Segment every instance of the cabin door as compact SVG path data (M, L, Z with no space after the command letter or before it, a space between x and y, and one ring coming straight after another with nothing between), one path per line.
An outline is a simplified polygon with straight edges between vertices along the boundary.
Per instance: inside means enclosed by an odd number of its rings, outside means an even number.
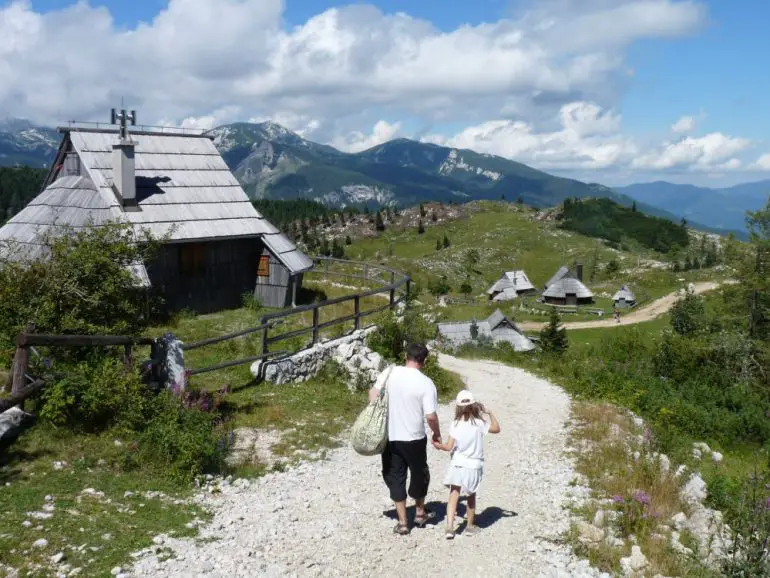
M575 294L566 294L566 305L577 305L577 295Z

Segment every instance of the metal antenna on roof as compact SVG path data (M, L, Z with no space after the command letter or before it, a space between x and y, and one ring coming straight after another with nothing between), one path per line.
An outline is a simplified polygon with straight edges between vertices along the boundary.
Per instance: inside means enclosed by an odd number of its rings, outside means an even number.
M120 124L120 136L121 140L128 140L128 133L127 122L134 126L136 125L136 111L131 109L130 113L123 109L118 113L115 108L111 108L111 124Z

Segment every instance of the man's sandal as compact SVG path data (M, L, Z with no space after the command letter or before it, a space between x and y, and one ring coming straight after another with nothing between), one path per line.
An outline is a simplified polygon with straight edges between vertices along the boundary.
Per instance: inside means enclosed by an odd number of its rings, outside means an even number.
M408 535L410 532L408 525L397 523L393 530L394 534L396 534L402 536Z
M415 526L419 528L424 528L427 523L432 520L436 519L436 513L430 510L426 509L425 508L423 516L415 516L414 521Z

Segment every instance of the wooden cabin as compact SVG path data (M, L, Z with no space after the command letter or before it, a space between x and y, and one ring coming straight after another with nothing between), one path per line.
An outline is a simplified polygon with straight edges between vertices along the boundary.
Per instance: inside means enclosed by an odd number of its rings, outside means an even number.
M490 339L493 343L506 342L511 344L516 351L531 351L536 347L531 340L525 336L515 323L509 319L498 309L484 321L475 321L478 331L476 339ZM438 323L439 336L450 345L457 346L472 342L474 338L472 334L472 326L474 321L468 322Z
M582 305L594 303L594 294L583 284L582 279L583 268L582 264L577 264L574 272L570 271L566 266L562 266L553 277L549 280L544 289L542 296L545 303L556 305Z
M614 306L618 309L622 309L634 307L636 304L636 299L634 293L624 284L613 296Z
M200 313L241 306L243 294L252 294L266 307L285 307L295 304L303 274L313 268L313 261L297 249L291 241L257 211L215 147L212 136L186 131L128 131L124 121L120 128L58 128L63 137L42 193L0 229L0 241L10 241L21 247L24 258L44 258L41 235L120 221L130 223L137 229L147 229L156 238L166 238L159 255L149 263L136 263L131 270L141 284L160 292L171 311L190 309Z
M490 301L504 301L513 300L522 295L536 294L537 290L523 270L516 270L503 273L502 277L486 292Z

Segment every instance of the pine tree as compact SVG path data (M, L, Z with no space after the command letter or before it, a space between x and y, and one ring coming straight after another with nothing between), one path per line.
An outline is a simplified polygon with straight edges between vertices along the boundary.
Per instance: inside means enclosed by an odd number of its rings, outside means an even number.
M462 294L466 296L469 296L473 291L473 289L469 279L467 279L460 285L459 289Z
M442 244L440 239L437 239L436 242L436 251L440 251L442 248Z
M501 200L504 201L506 200L506 198L505 194L502 194L501 196Z
M632 206L631 208L632 212L637 212L637 206L636 201L633 201Z
M443 240L443 247L445 248L449 248L450 246L450 241L447 235L445 233Z
M426 214L426 212L423 204L421 203L420 202L419 208L420 216L421 218L425 218Z
M327 238L325 237L324 236L321 242L320 251L321 255L326 256L330 256L331 252L330 246Z
M520 207L523 205L523 198L520 196L518 196L516 202Z
M701 264L699 259L696 255L693 259L692 265L693 269L697 269L696 270L701 268Z
M349 246L350 245L352 244L352 238L349 236L351 235L346 235L345 240L345 244Z
M378 210L375 217L375 229L380 232L385 230L385 225L380 211Z
M681 270L681 266L678 260L676 261L675 261L673 265L673 269L672 269L674 273L679 273Z
M431 219L433 222L437 222L438 218L435 210L432 210L431 215Z
M560 318L558 313L554 307L551 310L549 322L540 332L540 342L542 350L545 352L561 355L568 349L569 345L566 329L560 326Z
M691 259L690 259L689 255L685 258L683 270L685 271L689 271L693 268Z
M332 247L331 253L332 257L340 259L345 257L345 255L343 246L338 242L337 238L333 238Z
M340 223L342 226L345 226L346 222L344 210L339 213L339 217Z
M418 234L424 234L425 232L425 230L422 219L420 219L418 225Z

